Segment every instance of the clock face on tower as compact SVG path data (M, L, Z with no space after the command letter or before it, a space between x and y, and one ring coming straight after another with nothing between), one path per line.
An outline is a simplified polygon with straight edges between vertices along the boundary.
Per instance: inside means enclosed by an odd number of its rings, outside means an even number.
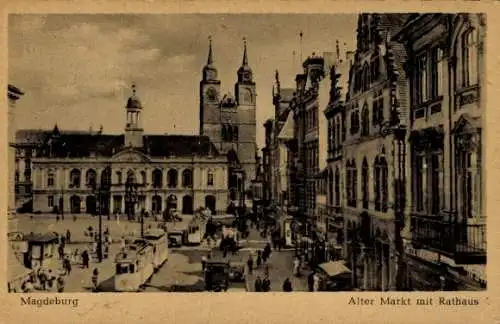
M251 104L252 102L252 94L250 90L248 89L244 89L242 90L242 94L243 102L246 104Z
M212 87L211 87L207 89L206 93L207 99L211 101L215 101L217 98L217 91Z

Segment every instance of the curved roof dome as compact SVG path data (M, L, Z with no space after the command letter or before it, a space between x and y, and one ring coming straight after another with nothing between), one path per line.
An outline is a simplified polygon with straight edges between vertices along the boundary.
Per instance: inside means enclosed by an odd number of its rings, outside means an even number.
M134 95L130 97L129 98L127 102L126 108L141 109L142 109L142 105L140 99L136 96Z

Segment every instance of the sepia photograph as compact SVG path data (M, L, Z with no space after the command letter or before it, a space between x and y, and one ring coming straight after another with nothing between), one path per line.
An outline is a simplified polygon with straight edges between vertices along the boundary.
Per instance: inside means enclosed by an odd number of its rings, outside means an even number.
M485 291L487 261L483 117L486 101L485 57L486 13L179 14L12 14L8 14L8 171L7 287L8 293L141 293L264 292L291 293ZM466 298L449 297L447 305L474 303Z

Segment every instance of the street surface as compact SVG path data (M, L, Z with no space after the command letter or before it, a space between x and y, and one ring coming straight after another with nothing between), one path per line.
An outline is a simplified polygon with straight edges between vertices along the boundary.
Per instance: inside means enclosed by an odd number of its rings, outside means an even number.
M152 276L145 286L144 292L200 292L204 290L204 277L201 264L202 256L208 256L210 249L204 241L200 246L185 246L178 248L171 248L168 261ZM72 254L77 248L80 253L85 249L90 250L91 238L83 234L90 225L96 230L98 225L98 218L90 216L79 216L75 222L69 214L64 221L56 221L55 217L42 217L33 219L25 215L19 215L19 231L26 233L33 232L37 233L52 232L65 233L68 228L71 232L71 243L66 245L65 253ZM114 259L120 248L120 244L111 244L109 257L101 263L92 258L88 269L83 269L78 260L74 260L71 273L65 276L65 292L91 292L91 280L93 268L97 268L99 272L98 278L100 291L113 292L114 288L113 278L115 271ZM282 291L282 284L287 277L291 279L294 291L307 291L306 277L297 278L292 275L294 250L284 250L282 251L273 251L268 261L271 284L271 291ZM234 255L228 253L226 260L246 263L251 251L264 248L269 239L262 238L257 230L251 229L247 239L240 241L242 248ZM123 235L140 234L140 223L123 220L118 221L114 220L108 221L104 216L103 221L103 229L108 227L115 242ZM254 270L253 275L248 275L247 288L250 292L254 290L254 279L258 273L263 278L263 268ZM212 259L223 259L218 246L212 249ZM231 283L231 288L245 288L245 283ZM148 220L144 223L146 229L149 225L156 228L156 223ZM182 224L175 224L178 226L185 226ZM254 268L257 263L254 259Z

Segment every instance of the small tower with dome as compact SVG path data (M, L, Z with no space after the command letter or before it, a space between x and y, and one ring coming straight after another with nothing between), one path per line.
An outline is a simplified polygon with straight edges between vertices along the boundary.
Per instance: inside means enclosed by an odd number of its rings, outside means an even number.
M126 116L125 139L125 143L124 143L126 147L139 148L143 147L143 129L141 125L141 112L143 108L140 100L136 94L136 86L133 82L132 87L132 95L128 98L126 106Z

